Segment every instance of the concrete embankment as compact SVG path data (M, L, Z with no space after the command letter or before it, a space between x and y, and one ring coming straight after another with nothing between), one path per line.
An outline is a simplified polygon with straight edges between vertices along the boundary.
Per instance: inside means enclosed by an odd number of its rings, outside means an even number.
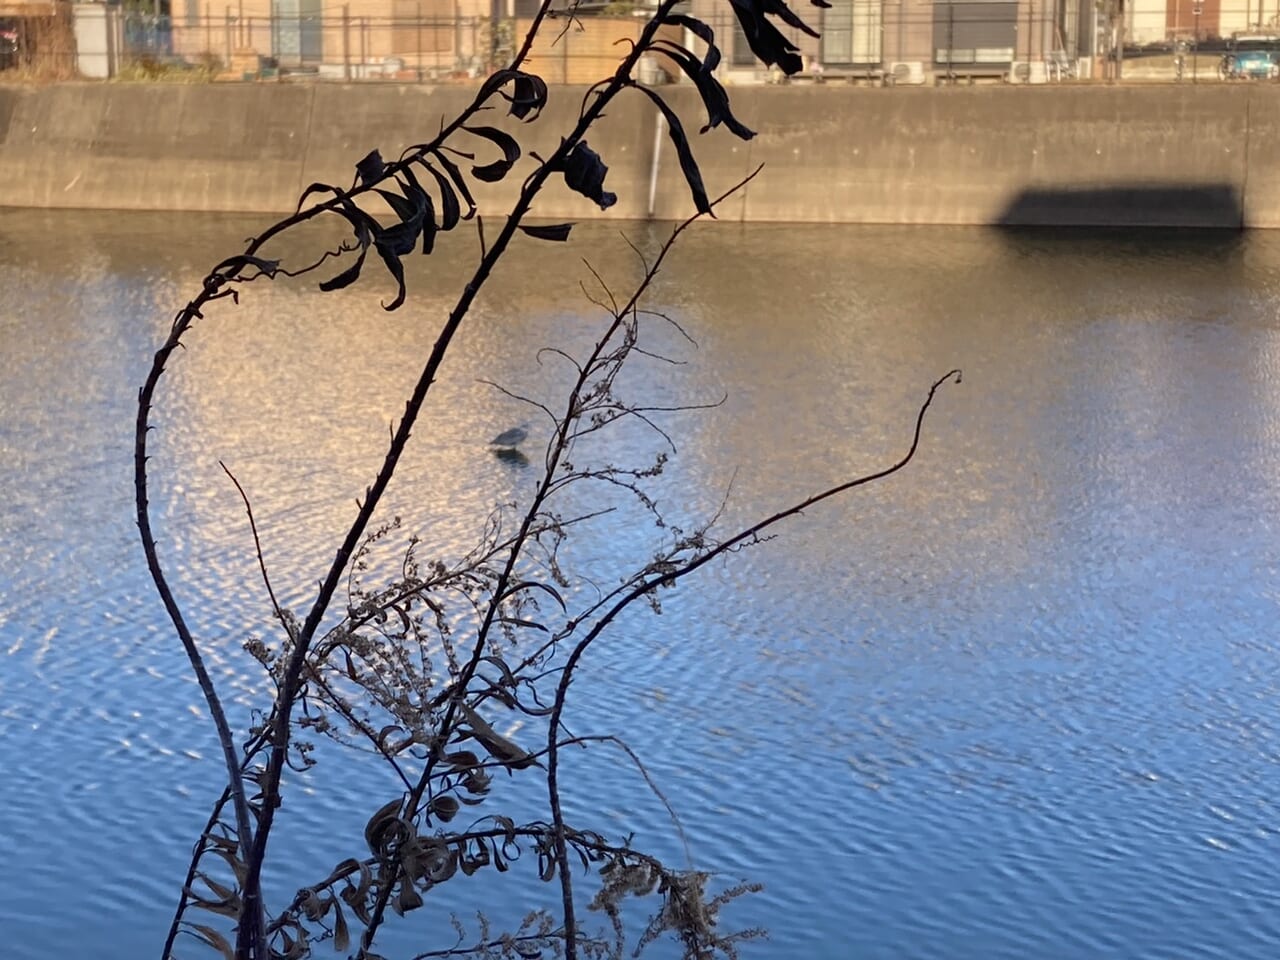
M722 211L723 220L943 224L993 223L1236 226L1280 227L1280 87L1269 85L1114 87L883 89L832 86L732 88L737 115L760 135L746 144L722 130L696 135L704 116L693 89L664 89L686 119L709 191L723 190L763 161L767 172ZM406 146L426 139L470 100L471 90L428 86L67 84L44 88L0 87L0 206L279 212L292 210L301 190L311 182L350 183L355 160L374 147L393 158ZM620 196L609 216L677 218L692 206L670 143L655 137L657 114L649 100L633 93L620 99L589 140L611 166L607 185ZM522 126L524 147L546 154L576 117L583 90L553 86L550 106L536 123ZM590 203L557 187L540 198L534 212L539 217L579 219L599 214ZM483 193L484 206L510 198L520 177ZM454 142L487 163L492 144ZM521 127L495 110L479 122Z

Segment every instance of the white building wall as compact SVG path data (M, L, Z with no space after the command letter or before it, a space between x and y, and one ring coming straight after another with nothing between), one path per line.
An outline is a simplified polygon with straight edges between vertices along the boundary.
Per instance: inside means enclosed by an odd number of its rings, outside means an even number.
M1167 14L1165 0L1130 0L1126 12L1126 42L1138 45L1162 42L1167 39Z

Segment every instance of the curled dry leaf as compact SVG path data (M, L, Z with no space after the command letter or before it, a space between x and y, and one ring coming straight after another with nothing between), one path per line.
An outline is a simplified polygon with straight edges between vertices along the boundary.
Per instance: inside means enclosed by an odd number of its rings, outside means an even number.
M564 160L563 173L566 184L573 190L594 201L602 209L607 209L615 204L617 200L616 194L604 190L603 185L608 169L597 152L591 149L585 140L581 140Z
M369 185L379 180L383 175L386 169L386 165L379 151L375 149L370 152L356 164L357 173L359 180L362 184Z
M429 812L442 822L449 822L455 817L460 807L458 800L448 795L439 795L432 798L428 806Z
M481 743L494 759L510 769L522 769L532 765L539 765L535 757L517 744L497 733L477 712L464 702L459 702L459 710L467 725L469 735Z
M381 807L369 820L365 830L365 839L372 853L377 854L381 852L385 835L387 831L392 825L400 822L398 814L404 798L398 798Z

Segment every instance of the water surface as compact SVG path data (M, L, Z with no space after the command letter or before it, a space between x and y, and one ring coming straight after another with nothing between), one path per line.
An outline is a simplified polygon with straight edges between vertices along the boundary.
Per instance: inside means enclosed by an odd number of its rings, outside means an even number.
M1280 950L1279 665L1275 643L1280 393L1280 237L1270 234L999 233L974 229L721 227L695 231L656 283L650 305L678 317L698 348L656 323L655 341L689 363L639 365L627 388L650 402L727 400L717 408L666 420L680 453L660 486L664 508L693 524L727 500L727 529L899 457L928 383L954 366L965 379L939 396L915 463L893 479L805 513L769 542L712 567L664 598L663 616L632 615L590 659L575 690L576 729L626 736L683 818L698 866L768 885L731 918L772 932L743 955L764 958L1271 958ZM0 860L0 930L11 958L154 956L221 767L200 698L146 576L132 521L131 444L135 391L176 307L256 224L243 218L0 212ZM239 644L271 628L240 501L218 464L223 459L251 493L282 602L303 606L353 511L475 244L468 235L410 270L411 305L388 315L376 303L393 292L375 268L360 286L322 297L307 282L250 287L239 310L220 302L197 327L163 385L154 452L161 547L241 724L263 683ZM610 225L586 224L567 248L526 241L496 278L456 345L388 504L442 556L465 549L491 505L527 494L534 475L493 457L483 441L528 416L480 378L551 399L564 370L535 358L543 345L582 349L601 322L578 288L584 256L621 291L635 275L635 258ZM394 787L329 756L286 809L279 844L291 857L273 881L286 895L352 852L334 829L356 828ZM620 757L597 751L574 761L573 814L681 860L664 809ZM605 581L626 555L646 556L651 529L635 523L602 526L574 546ZM656 448L653 435L627 431L613 453L638 459ZM629 236L651 251L662 230L629 224Z

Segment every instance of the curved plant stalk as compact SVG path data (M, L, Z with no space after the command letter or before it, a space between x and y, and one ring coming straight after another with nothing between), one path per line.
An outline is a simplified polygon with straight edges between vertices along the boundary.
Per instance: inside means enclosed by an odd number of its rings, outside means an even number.
M239 857L249 873L242 896L243 912L237 935L236 953L245 960L260 960L266 956L259 880L262 858L278 798L278 784L288 737L287 726L300 676L301 656L287 678L275 711L281 721L274 726L272 760L264 790L265 804L255 829L242 776L242 767L220 698L214 686L196 640L188 626L162 566L151 524L147 445L156 390L174 351L209 301L235 295L233 284L275 275L280 264L257 257L265 244L282 232L325 213L336 212L353 198L373 190L417 159L436 150L483 108L495 91L486 84L470 105L429 143L343 195L312 206L274 224L248 243L243 254L223 262L205 279L201 292L177 314L165 342L156 353L139 395L134 444L135 503L136 518L149 572L194 672L213 720L228 779L228 788L235 815ZM394 440L376 481L334 562L308 619L310 630L300 635L294 646L303 653L365 528L394 469L431 380L425 371L402 422L399 440ZM508 69L516 71L527 57L536 33L551 8L552 0L543 0L525 41ZM437 369L452 331L442 336L427 368ZM308 268L316 269L324 259Z
M513 538L502 570L493 588L494 597L503 597L509 589L517 562L546 500L557 480L557 469L570 441L570 431L576 420L574 412L579 407L591 373L597 369L600 358L648 288L669 251L680 234L704 215L700 212L680 223L624 307L615 310L613 319L579 369L577 379L567 396L566 411L547 457L543 478L524 514L519 532ZM470 659L458 677L438 699L446 712L440 728L445 731L453 729L457 712L487 648L488 639L501 605L498 601L487 606ZM437 762L437 755L433 754L428 759L418 783L408 798L406 815L412 818L417 812ZM368 950L384 916L395 883L394 879L383 888L362 944ZM571 903L565 914L565 950L568 957L575 956L576 933ZM713 207L745 187L760 172L758 168L708 206ZM393 865L392 878L398 878L398 865ZM562 864L562 877L567 872ZM601 104L607 102L602 94Z
M257 893L267 843L279 800L279 785L289 741L289 726L293 705L303 681L303 667L308 650L346 570L393 475L454 336L533 203L534 198L553 173L564 168L567 157L578 148L588 130L614 96L626 86L647 40L653 39L664 15L680 0L664 0L654 18L645 27L640 41L620 66L615 79L585 111L572 132L562 142L559 148L528 177L512 210L450 312L405 407L386 454L356 518L344 538L294 643L276 704L269 761L261 783L265 800L248 866L247 890ZM368 951L373 937L368 931L361 948ZM374 915L381 917L385 904ZM389 898L389 884L383 890Z
M890 476L909 464L918 450L925 417L938 390L948 381L961 382L961 370L953 369L934 382L917 414L911 442L907 451L901 458L885 468L838 484L753 524L685 562L673 565L664 572L641 578L594 622L591 628L575 645L566 662L556 689L554 707L550 717L547 747L547 780L548 800L555 826L556 856L561 866L562 908L565 919L565 955L570 960L576 957L573 890L567 855L566 836L559 791L559 731L569 688L576 669L587 650L621 613L631 605L662 587L670 586L722 555L758 541L762 533L784 520L797 515L816 504ZM696 945L699 949L716 947L715 942Z
M661 472L665 453L649 468L573 468L566 460L576 441L627 417L644 422L675 447L655 416L678 409L627 404L613 396L614 379L633 350L657 357L637 345L641 299L680 233L753 178L711 201L680 118L661 95L634 82L632 73L645 54L665 55L695 84L708 114L703 132L720 125L744 140L754 135L733 117L726 92L714 75L721 59L709 26L674 10L679 0L662 0L613 74L588 90L575 124L525 178L513 205L489 243L450 138L465 135L499 149L501 159L472 166L469 177L483 182L505 178L522 154L516 137L474 120L499 95L521 121L535 119L549 96L545 83L522 68L552 5L544 0L511 64L485 81L470 105L433 137L386 164L375 150L360 162L351 188L315 183L304 192L297 212L267 229L208 275L199 294L178 313L140 392L135 437L135 508L148 568L207 701L229 781L197 846L165 948L166 959L182 929L239 960L309 956L307 923L318 924L341 950L349 937L339 894L364 924L357 956L368 957L389 906L400 914L423 903L420 894L453 874L498 863L522 842L536 850L544 881L561 874L561 921L491 941L484 926L475 944L422 953L421 957L486 953L497 943L556 947L575 960L580 942L568 853L600 866L604 885L596 901L613 923L622 949L618 901L630 893L660 891L666 901L640 942L672 929L692 956L732 951L736 937L714 931L714 907L748 887L706 899L704 873L670 871L651 857L565 824L560 807L559 748L610 738L561 736L566 690L584 653L623 608L726 552L757 540L761 530L827 497L886 476L911 460L938 380L921 410L910 453L887 471L840 485L716 545L704 536L713 524L678 540L662 557L573 616L555 585L563 580L555 551L570 527L595 514L563 518L548 506L569 484L591 480L613 485L660 518L642 483ZM314 272L335 255L356 254L345 270L319 285L329 291L356 282L369 250L375 250L400 287L391 310L405 300L403 256L474 215L480 242L479 261L445 319L412 389L380 465L301 622L275 602L248 494L227 470L244 502L264 584L286 639L278 659L257 651L276 684L274 703L238 750L216 689L161 564L150 518L147 443L157 388L173 353L210 301L237 296L245 282ZM576 368L562 415L536 403L557 424L541 481L513 536L504 534L493 517L475 554L423 580L406 560L403 583L355 608L319 642L321 627L364 544L381 535L370 527L459 328L518 231L542 240L564 240L572 225L527 227L521 222L553 175L604 209L617 199L602 186L607 168L586 142L586 134L618 95L632 91L649 98L664 117L697 213L676 227L630 297L620 304L608 291L610 322L584 361L552 349ZM316 723L312 704L330 709L393 770L406 790L372 816L365 834L373 857L348 859L320 884L300 891L290 908L267 924L261 881L295 724ZM369 708L403 719L380 691L379 656L356 649L363 630L373 630L391 643L412 633L414 604L436 616L449 669L443 690L426 699L407 735L396 722L378 729ZM422 834L417 825L448 822L463 802L482 803L492 769L540 769L544 758L551 821L520 827L495 814L496 829ZM342 216L356 239L294 271L260 255L265 245L284 231L322 215ZM762 61L794 73L800 66L796 48L771 24L770 15L807 30L782 0L766 5L733 1L751 48ZM546 748L530 754L498 732L479 711L495 702L547 724ZM472 646L463 657L444 631L445 613L430 597L435 589L454 590L478 618ZM234 948L210 928L183 920L190 903L237 919ZM513 671L503 657L501 644L530 629L549 637ZM555 599L568 619L556 632L525 615L538 595ZM198 868L207 852L217 853L236 874L236 889L225 888ZM376 191L400 219L388 228L364 211L359 202ZM703 42L701 56L660 35L664 27L680 28ZM581 636L558 673L541 665L577 632ZM334 683L348 679L370 702L351 701ZM235 820L234 841L218 831L228 803ZM470 740L483 747L491 762L455 747ZM377 626L392 614L404 624L401 635ZM528 577L531 549L547 578ZM538 694L554 675L555 696L547 703ZM404 651L393 649L391 661L409 671ZM192 890L198 879L212 890L212 899ZM645 781L670 808L640 764ZM438 205L419 179L437 190Z

